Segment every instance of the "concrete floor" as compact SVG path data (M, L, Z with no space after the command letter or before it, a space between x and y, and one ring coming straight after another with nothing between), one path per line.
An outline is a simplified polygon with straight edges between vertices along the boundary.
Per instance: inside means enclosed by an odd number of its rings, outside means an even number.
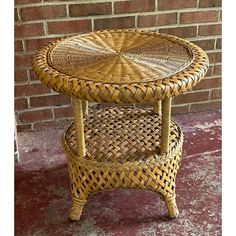
M174 235L178 236L185 235L210 236L221 235L221 112L202 112L173 116L175 120L183 130L185 139L184 148L184 155L177 178L177 202L180 212L179 219L170 220L167 214L167 210L163 202L157 194L146 191L136 190L114 190L98 193L90 197L86 204L80 221L71 223L67 215L71 202L66 161L60 142L63 130L55 130L40 132L23 132L19 134L20 163L15 165L15 236L22 236L83 236L90 235L117 236L126 235L135 236Z

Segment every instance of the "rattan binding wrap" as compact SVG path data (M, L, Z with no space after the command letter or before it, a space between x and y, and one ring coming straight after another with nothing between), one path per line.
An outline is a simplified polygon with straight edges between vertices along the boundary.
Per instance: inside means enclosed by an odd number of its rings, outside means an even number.
M40 80L49 87L64 94L84 100L105 103L131 104L136 103L154 103L158 100L162 100L167 97L175 96L189 90L201 80L207 71L208 65L208 57L202 49L195 45L187 41L174 36L164 34L131 30L104 30L78 36L74 36L51 43L42 48L38 53L33 60L33 68Z
M166 203L171 217L177 217L178 211L175 201L175 179L182 153L183 134L179 127L172 121L170 124L170 134L169 153L160 155L161 120L159 115L151 111L140 109L131 109L125 108L121 109L115 108L109 108L97 111L92 111L84 119L85 142L87 150L85 156L81 157L77 154L76 137L74 123L72 123L64 134L63 139L64 148L67 154L73 200L73 204L70 216L71 220L79 220L83 207L83 205L91 194L104 189L123 188L136 188L153 191L160 194Z

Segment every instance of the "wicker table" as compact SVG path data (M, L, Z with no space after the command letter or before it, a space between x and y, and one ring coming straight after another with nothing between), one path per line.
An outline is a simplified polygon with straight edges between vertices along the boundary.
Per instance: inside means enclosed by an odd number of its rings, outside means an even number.
M171 113L171 98L189 90L201 80L207 71L208 67L208 59L206 54L197 46L185 40L172 36L158 33L127 30L105 30L82 35L67 37L44 46L33 59L33 68L38 78L46 85L56 91L72 97L72 101L74 113L74 121L65 132L62 139L68 162L73 202L70 213L70 220L79 220L85 203L89 195L101 190L120 188L136 188L158 192L166 204L171 218L177 217L179 212L176 204L175 181L182 153L183 134L177 124L170 119ZM123 108L118 106L96 110L87 111L87 101L102 103L123 104L149 103L153 105L153 109Z

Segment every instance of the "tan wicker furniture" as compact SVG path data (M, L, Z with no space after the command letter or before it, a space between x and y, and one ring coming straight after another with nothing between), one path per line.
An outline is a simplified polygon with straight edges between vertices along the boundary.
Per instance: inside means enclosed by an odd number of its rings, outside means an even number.
M178 216L178 211L175 199L175 181L182 153L183 133L175 122L171 121L171 98L189 90L201 80L208 70L208 57L199 47L187 41L174 36L150 32L145 32L130 30L105 30L82 35L67 37L47 45L40 50L33 60L33 68L40 80L47 86L56 91L72 97L72 101L75 120L65 132L62 139L68 162L73 202L70 214L70 219L79 220L86 200L92 194L101 190L117 188L136 188L153 191L160 194L167 206L170 217L174 218ZM148 103L153 104L153 110L133 108L109 108L87 111L87 101L102 103L125 104Z

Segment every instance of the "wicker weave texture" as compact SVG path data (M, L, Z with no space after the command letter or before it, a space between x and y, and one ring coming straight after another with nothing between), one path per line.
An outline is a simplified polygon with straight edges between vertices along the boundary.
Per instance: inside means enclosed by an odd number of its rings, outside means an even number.
M47 45L41 50L37 54L33 61L33 67L37 75L42 82L51 88L57 91L81 100L92 101L103 103L109 102L123 104L144 103L149 102L153 103L164 98L174 96L184 92L190 89L204 77L208 67L208 57L199 47L185 40L170 35L148 32L143 32L128 30L105 30L82 35L66 38Z
M66 131L62 139L67 157L70 177L73 201L70 216L71 220L79 220L85 203L89 195L101 190L116 188L137 188L156 192L161 195L167 206L170 217L174 218L178 216L178 210L175 199L175 181L182 153L183 135L181 130L171 119L171 105L172 97L191 89L203 78L207 71L209 64L208 57L202 49L190 42L171 35L133 30L105 30L82 35L68 37L49 44L42 48L33 59L33 68L38 78L46 85L56 91L72 97L72 101L75 120ZM153 103L153 111L138 109L127 109L109 108L98 111L87 112L87 101L94 101L100 103L132 104L139 103Z
M107 34L101 33L87 35L82 38L72 37L57 45L52 49L49 64L58 71L85 80L104 83L111 83L116 84L124 83L143 82L161 79L167 77L180 71L191 63L192 55L188 49L177 43L166 38L159 38L155 35L135 34L132 32L108 32Z
M147 110L137 109L128 109L108 108L104 110L91 112L84 120L85 140L87 149L86 156L82 157L78 156L76 146L76 140L74 124L72 123L65 133L62 140L67 154L73 200L70 218L78 220L81 214L83 206L89 195L98 191L106 189L119 188L136 188L153 191L160 194L166 203L171 217L177 217L178 211L175 201L175 180L182 153L183 134L178 126L172 121L170 127L170 152L164 155L159 155L160 146L161 120L159 115Z

